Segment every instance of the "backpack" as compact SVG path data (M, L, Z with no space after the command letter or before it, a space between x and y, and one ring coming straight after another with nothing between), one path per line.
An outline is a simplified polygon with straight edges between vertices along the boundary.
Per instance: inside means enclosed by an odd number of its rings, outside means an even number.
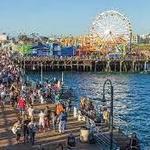
M68 145L72 147L75 147L76 143L74 135L73 137L68 137Z

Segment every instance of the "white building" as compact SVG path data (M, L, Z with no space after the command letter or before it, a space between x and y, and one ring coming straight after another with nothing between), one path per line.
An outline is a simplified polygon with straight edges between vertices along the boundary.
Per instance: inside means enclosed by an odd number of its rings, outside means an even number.
M3 42L8 40L8 36L4 33L2 34L0 34L0 42Z
M132 43L137 44L141 43L140 42L140 36L137 34L133 34L132 37Z

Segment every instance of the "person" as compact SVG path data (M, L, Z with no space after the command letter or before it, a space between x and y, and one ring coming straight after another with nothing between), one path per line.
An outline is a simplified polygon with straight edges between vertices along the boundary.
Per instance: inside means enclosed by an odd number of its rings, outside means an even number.
M11 92L10 95L10 102L12 107L16 107L17 106L17 102L18 96L16 92Z
M57 92L58 91L60 91L61 87L61 81L58 81L56 85Z
M99 115L100 121L100 122L104 122L103 114L102 109L102 107L100 107Z
M54 111L51 113L51 117L53 126L53 130L57 131L56 130L57 118L57 116L55 112Z
M23 125L23 131L24 139L24 143L28 142L29 132L29 130L28 125L30 121L28 121L30 120L26 118L25 120L24 118Z
M20 141L21 133L21 121L19 120L13 125L12 130L12 131L16 136L17 145Z
M4 105L5 107L4 102L4 101L1 97L0 95L0 105L2 109L3 111L4 109Z
M82 97L80 101L80 110L84 110L85 108L85 98Z
M109 124L110 114L107 108L104 108L103 113L103 118L105 122L106 126L107 125Z
M60 94L56 92L55 95L55 103L59 102L60 98Z
M26 102L24 98L22 97L21 96L18 102L18 107L21 115L23 115L25 111L26 106Z
M71 100L69 98L66 102L66 111L69 112L71 111Z
M34 111L33 107L34 106L30 105L27 111L28 113L29 118L32 120L33 119Z
M46 106L46 108L44 112L45 116L45 127L49 129L50 127L51 114L51 110L50 110L49 106Z
M70 133L67 139L67 147L70 148L77 146L76 145L76 141L75 136L71 133Z
M64 118L65 124L64 123L65 126L65 131L67 127L67 121L68 115L66 109L64 109L64 113L65 119Z
M128 147L127 150L140 150L139 139L137 137L136 133L133 133L130 139L130 142Z
M59 116L61 112L65 111L64 110L63 106L59 101L56 105L55 111L56 111L57 116Z
M17 89L16 86L17 86L15 82L11 85L10 89L11 91L15 91L16 93Z
M31 120L31 121L28 125L30 138L30 142L33 146L35 142L35 137L37 130L37 126L35 122L33 121L35 120Z
M40 97L40 103L43 104L44 104L44 99L42 94L38 97Z
M31 102L32 106L33 104L34 106L35 98L33 91L30 95Z
M64 133L66 128L67 118L67 114L65 110L64 111L63 110L59 116L58 121L59 119L59 131L60 133Z
M45 122L44 118L45 120L45 115L42 110L41 110L39 114L39 125L40 131L44 129L45 132Z

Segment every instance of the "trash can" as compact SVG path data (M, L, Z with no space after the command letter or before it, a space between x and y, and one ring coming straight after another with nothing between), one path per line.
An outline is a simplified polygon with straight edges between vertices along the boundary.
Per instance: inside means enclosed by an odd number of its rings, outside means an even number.
M80 128L80 141L83 142L87 143L89 140L89 134L90 132L88 128L84 126Z

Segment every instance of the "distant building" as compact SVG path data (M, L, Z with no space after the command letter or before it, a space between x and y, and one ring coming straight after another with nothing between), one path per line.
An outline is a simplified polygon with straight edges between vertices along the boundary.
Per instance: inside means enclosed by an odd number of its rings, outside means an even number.
M148 34L140 35L140 44L150 44L150 33Z
M135 44L139 44L140 42L140 36L137 34L133 34L132 37L132 43Z
M0 34L0 42L4 42L8 40L8 36L4 33L2 34Z

